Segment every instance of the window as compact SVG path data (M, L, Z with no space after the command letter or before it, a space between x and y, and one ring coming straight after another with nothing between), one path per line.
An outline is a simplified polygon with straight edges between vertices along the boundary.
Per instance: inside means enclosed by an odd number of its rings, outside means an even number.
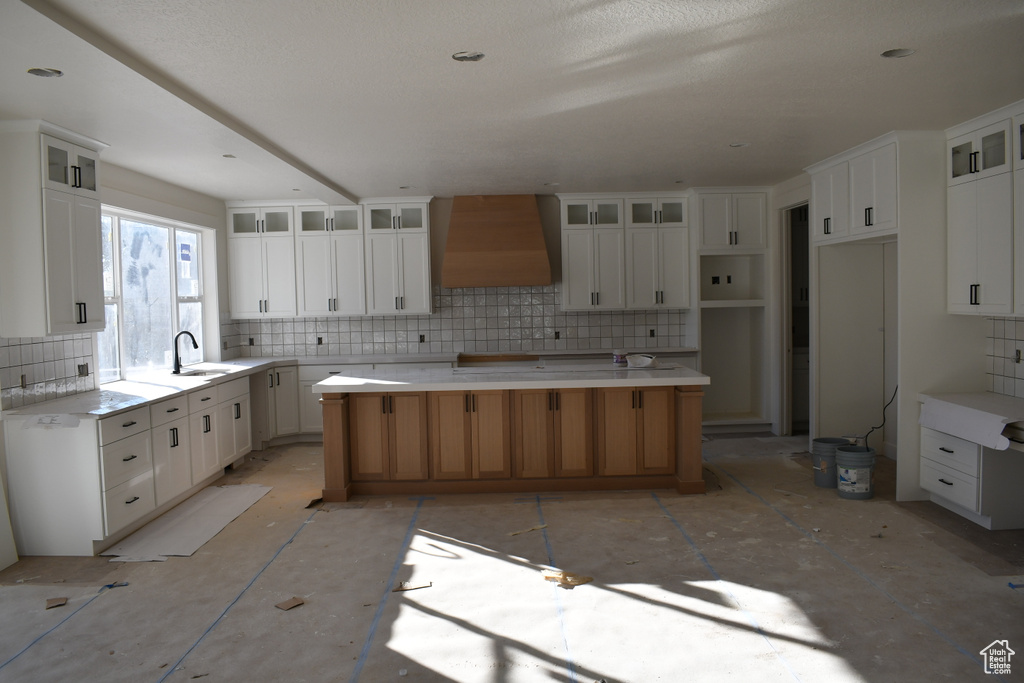
M100 383L136 378L153 371L172 368L173 362L173 338L178 331L187 330L195 336L200 348L194 350L186 338L179 346L182 363L189 364L203 361L203 301L200 254L201 236L199 230L155 218L105 208L102 216L103 264L106 328L98 338L99 376Z

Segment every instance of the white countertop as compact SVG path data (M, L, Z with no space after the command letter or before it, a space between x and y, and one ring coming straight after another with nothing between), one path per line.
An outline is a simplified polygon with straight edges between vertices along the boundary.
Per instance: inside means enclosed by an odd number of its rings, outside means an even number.
M608 363L567 366L541 366L525 365L478 368L409 369L393 368L359 372L342 372L314 385L314 393L347 393L472 390L585 388L615 386L673 386L710 384L709 377L687 367L669 367L629 369L617 368Z

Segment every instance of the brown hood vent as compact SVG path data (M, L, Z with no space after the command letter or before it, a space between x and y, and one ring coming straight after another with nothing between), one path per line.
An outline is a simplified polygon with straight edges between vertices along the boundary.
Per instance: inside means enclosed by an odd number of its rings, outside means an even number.
M454 198L442 269L442 286L448 288L549 285L552 281L550 261L547 252L535 195L498 195L494 196L458 196Z

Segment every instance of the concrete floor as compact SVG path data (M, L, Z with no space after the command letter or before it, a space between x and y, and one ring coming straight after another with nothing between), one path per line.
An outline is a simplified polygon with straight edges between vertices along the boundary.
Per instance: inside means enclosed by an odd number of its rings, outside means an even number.
M873 501L846 500L815 485L805 438L717 438L704 444L709 494L685 497L668 492L367 498L307 510L322 484L321 448L302 444L259 452L220 483L262 483L274 489L191 557L141 564L110 563L104 558L26 558L0 574L0 681L482 681L869 681L1000 680L984 673L980 650L998 638L1023 653L1007 680L1024 675L1024 588L1024 569L931 522L918 511L893 503L893 463L880 461ZM547 565L593 577L593 582L568 590L541 578ZM273 606L295 595L306 603L287 612ZM1000 538L1012 545L1024 540L1024 532L1010 532ZM52 597L70 598L65 607L43 609ZM430 586L392 593L397 582Z

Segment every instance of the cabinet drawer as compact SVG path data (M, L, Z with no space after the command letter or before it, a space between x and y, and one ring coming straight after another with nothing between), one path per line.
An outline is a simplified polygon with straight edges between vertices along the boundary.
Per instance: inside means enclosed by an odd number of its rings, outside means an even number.
M943 465L951 469L972 477L977 477L980 472L980 445L939 431L921 427L921 456Z
M925 489L972 511L977 511L979 498L979 478L967 476L960 472L937 462L922 458L920 470L920 486Z
M318 382L323 380L332 375L348 372L359 372L373 369L373 364L339 364L337 365L300 365L298 368L298 377L300 381L312 380Z
M217 385L217 402L220 403L241 396L249 394L249 377L243 377L227 381ZM204 403L206 406L209 402Z
M146 473L135 477L109 490L104 493L104 502L106 526L106 535L110 535L121 529L155 509L155 499L152 470Z
M170 399L150 405L150 410L151 424L154 427L164 424L188 415L188 397L185 393Z
M99 420L100 445L102 446L148 430L150 429L150 406L144 406L118 415L105 418Z
M211 410L218 402L218 392L216 386L209 386L193 392L188 395L189 412L194 414Z
M103 466L103 490L109 490L136 476L152 469L152 456L150 434L146 431L101 447L101 455Z

